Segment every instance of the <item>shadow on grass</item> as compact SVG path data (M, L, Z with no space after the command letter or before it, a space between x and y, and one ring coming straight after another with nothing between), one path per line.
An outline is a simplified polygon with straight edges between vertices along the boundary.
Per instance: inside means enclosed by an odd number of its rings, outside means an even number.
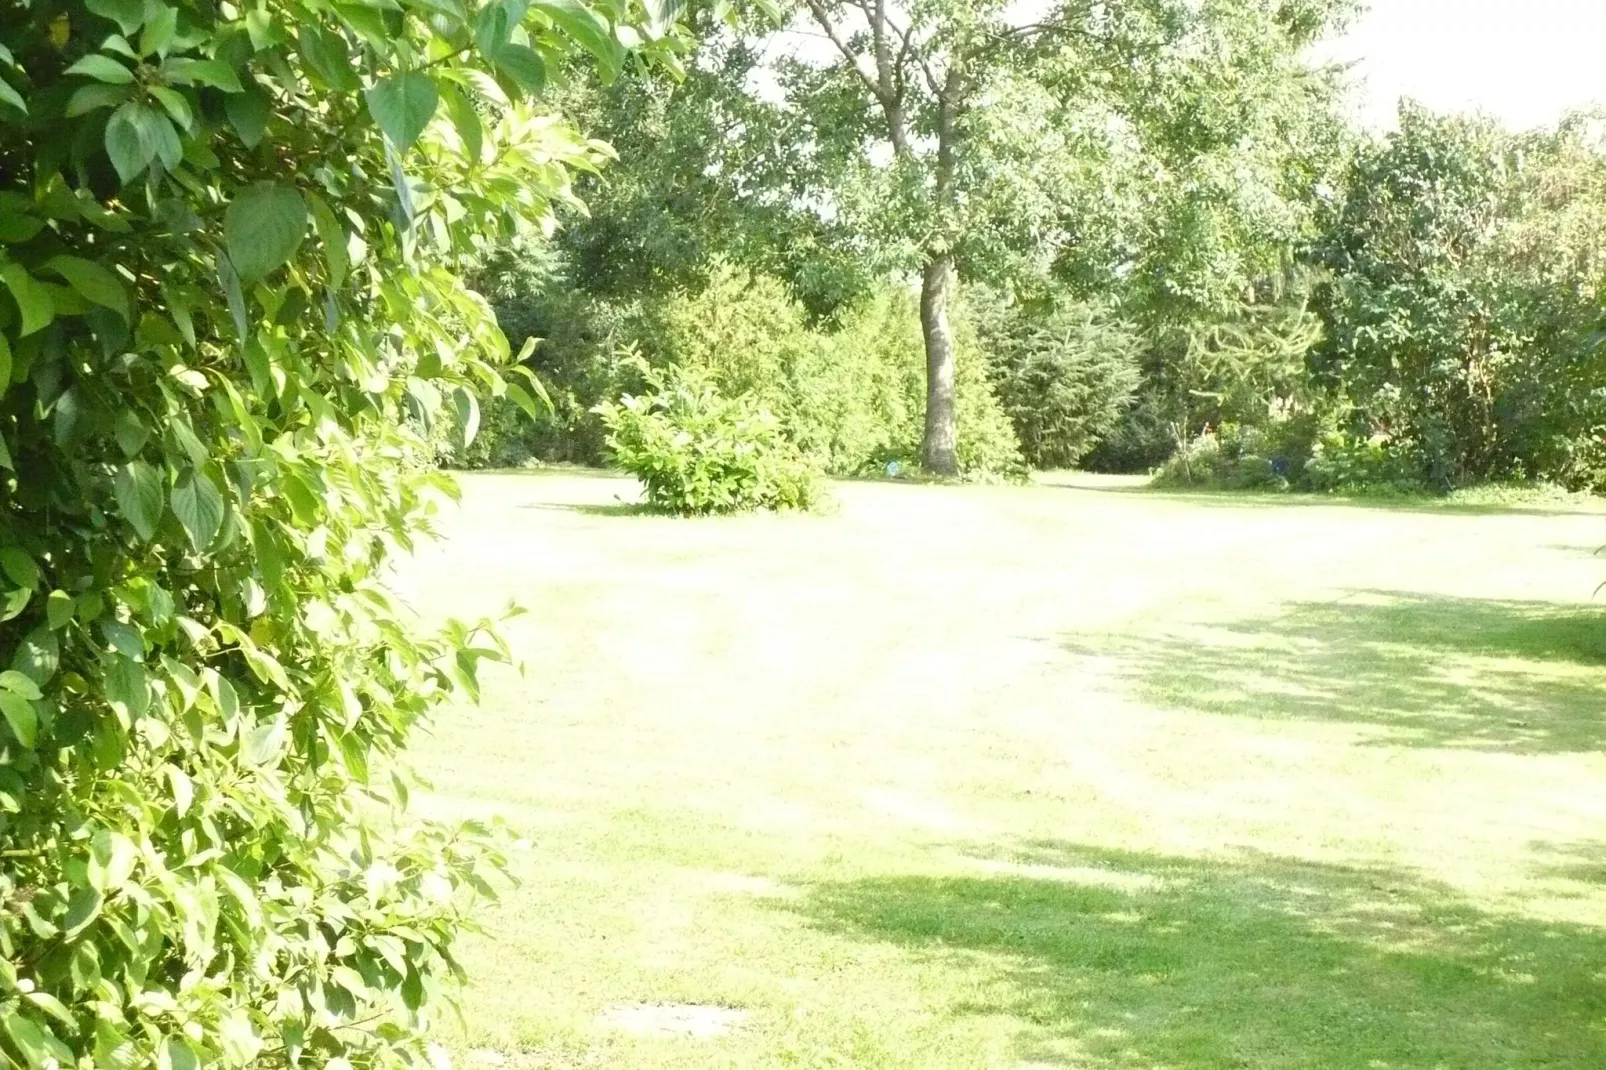
M1007 861L981 858L975 878L904 876L819 885L790 907L825 931L902 946L931 966L964 974L963 999L932 1013L1014 1018L1022 1023L1017 1055L1027 1064L1099 1070L1370 1070L1595 1070L1606 1065L1606 931L1482 913L1443 887L1422 884L1395 872L1334 867L1261 856L1216 862L1103 850L1038 841L1013 852Z
M1606 742L1606 611L1590 607L1362 592L1333 603L1297 603L1276 617L1151 632L1071 636L1063 644L1072 654L1114 660L1117 673L1134 682L1144 701L1173 708L1270 719L1295 718L1370 724L1387 730L1382 741L1391 745L1460 746L1524 753L1590 751Z
M600 517L662 517L664 514L656 513L643 504L619 502L602 504L574 504L541 502L521 505L521 509L561 512Z
M1538 868L1535 875L1539 877L1556 879L1589 885L1606 886L1606 843L1598 841L1586 841L1568 844L1543 843L1538 845L1542 854L1550 856L1551 860Z

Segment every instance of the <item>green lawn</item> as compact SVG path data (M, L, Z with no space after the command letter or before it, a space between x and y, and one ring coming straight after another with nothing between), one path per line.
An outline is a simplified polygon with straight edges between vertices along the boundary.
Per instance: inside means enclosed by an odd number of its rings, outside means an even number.
M1482 1070L1606 1067L1606 615L1588 602L1606 572L1606 516L1584 512L1364 506L1312 501L1153 494L1113 480L1006 489L843 485L836 515L690 522L644 518L610 505L632 485L605 477L472 477L448 540L404 577L425 611L477 615L515 597L532 611L508 629L527 670L493 677L483 706L450 714L416 750L443 814L502 814L531 841L518 864L523 879L468 944L467 1030L446 1036L465 1066L644 1068L787 1067ZM619 1029L617 1009L637 1003L742 1009L747 1016L715 1036Z

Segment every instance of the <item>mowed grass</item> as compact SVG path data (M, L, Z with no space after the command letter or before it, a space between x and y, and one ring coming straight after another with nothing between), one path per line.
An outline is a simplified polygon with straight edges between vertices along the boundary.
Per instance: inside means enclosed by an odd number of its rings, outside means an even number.
M1424 508L1151 493L1114 481L998 488L844 485L834 516L676 522L627 514L624 480L550 475L470 478L447 539L405 575L409 596L428 613L481 614L515 597L532 611L508 627L527 672L492 674L482 706L452 711L415 750L440 814L501 815L530 842L517 861L521 880L467 944L467 1025L441 1034L466 1066L651 1068L808 1067L1198 1070L1483 1070L1606 1067L1606 615L1589 601L1606 572L1600 513ZM607 1012L634 1003L741 1009L745 1019L707 1036L621 1030Z

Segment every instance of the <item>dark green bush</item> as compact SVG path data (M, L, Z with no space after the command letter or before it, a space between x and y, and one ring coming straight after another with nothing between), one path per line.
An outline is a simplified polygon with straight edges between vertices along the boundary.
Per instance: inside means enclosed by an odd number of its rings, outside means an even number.
M810 509L819 502L821 491L817 471L785 435L779 421L750 395L728 398L718 393L709 374L702 369L673 367L656 370L642 363L638 366L651 392L601 404L596 411L609 431L608 446L617 465L642 481L649 509L673 515L694 516L768 510Z
M1317 253L1333 276L1316 303L1327 325L1327 339L1313 355L1316 378L1344 425L1387 433L1391 453L1416 459L1419 477L1441 491L1478 481L1550 479L1575 487L1604 487L1600 430L1606 423L1606 351L1597 332L1606 290L1606 153L1597 122L1581 116L1554 131L1511 134L1487 119L1438 115L1407 105L1398 130L1360 150L1349 172L1347 192Z
M1041 309L1010 303L981 294L971 300L996 392L1015 429L1025 461L1036 468L1064 468L1076 465L1107 435L1115 429L1132 402L1141 377L1138 360L1142 345L1134 329L1093 304L1071 304Z

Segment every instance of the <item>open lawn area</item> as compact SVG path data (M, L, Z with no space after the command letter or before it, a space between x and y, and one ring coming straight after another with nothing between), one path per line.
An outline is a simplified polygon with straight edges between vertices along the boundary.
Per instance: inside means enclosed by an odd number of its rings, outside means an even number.
M597 475L471 476L445 541L409 569L403 587L426 614L480 615L515 597L532 611L507 627L527 672L491 674L483 705L446 714L414 750L438 813L502 816L530 842L516 862L522 879L463 949L472 977L465 1030L442 1034L465 1066L649 1068L796 1067L1136 1070L1599 1070L1606 1061L1606 617L1589 599L1606 574L1606 515L1583 512L1352 505L1303 499L1171 496L1108 480L1006 488L843 484L834 515L678 522L635 515L612 504L634 485Z

